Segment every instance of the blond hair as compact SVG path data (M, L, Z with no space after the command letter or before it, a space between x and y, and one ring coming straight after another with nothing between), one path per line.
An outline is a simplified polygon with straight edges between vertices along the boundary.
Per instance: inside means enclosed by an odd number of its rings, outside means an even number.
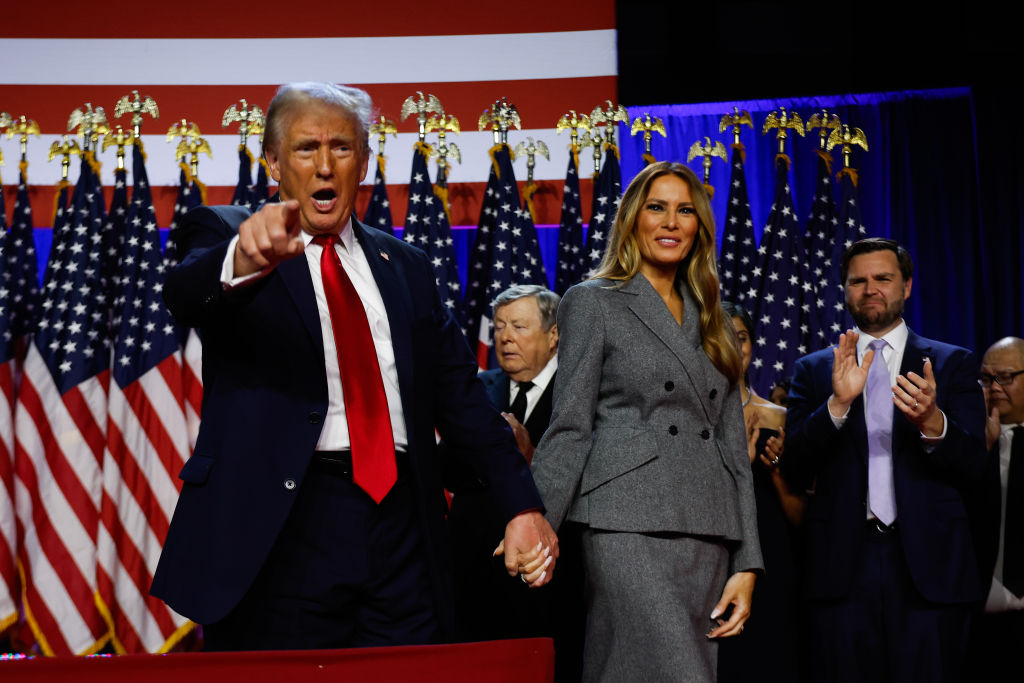
M703 349L716 368L734 385L742 378L742 361L734 342L735 333L731 321L727 321L720 305L719 282L716 265L715 224L709 198L700 180L688 166L673 162L658 162L646 166L633 180L624 192L612 228L605 254L593 278L604 278L623 283L630 280L639 273L643 259L636 236L637 218L649 194L651 185L655 179L671 173L687 184L698 220L698 231L689 253L681 263L686 264L684 277L681 269L676 279L684 278L699 308L699 324Z

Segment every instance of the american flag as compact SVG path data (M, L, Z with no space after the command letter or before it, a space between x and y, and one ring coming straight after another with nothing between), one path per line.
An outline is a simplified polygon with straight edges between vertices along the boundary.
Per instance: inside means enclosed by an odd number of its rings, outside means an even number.
M583 270L583 224L578 167L578 155L575 151L569 156L562 199L558 241L558 260L555 283L555 291L561 295L570 287L582 280Z
M96 553L109 376L108 302L104 300L101 276L101 231L104 220L101 189L93 167L92 152L86 152L67 218L69 228L50 258L50 280L44 285L38 329L28 350L16 407L15 430L15 495L18 523L22 530L19 560L24 573L24 606L26 618L44 654L92 653L108 640L108 629L96 601Z
M808 273L814 288L816 300L814 323L809 341L809 352L824 348L835 342L838 335L831 332L830 306L834 306L835 281L829 279L832 275L832 249L838 222L833 194L831 172L831 155L826 151L818 150L818 181L804 235L807 254Z
M363 223L381 230L388 231L393 231L393 223L385 176L385 159L382 154L376 155L377 163L373 188L367 208L363 218ZM413 158L414 176L418 158L421 153L415 152ZM410 183L410 196L414 193ZM405 230L411 229L408 222ZM413 209L411 203L409 208Z
M818 295L825 301L820 325L827 335L830 343L834 343L842 332L853 327L854 323L845 306L845 292L840 273L842 257L846 249L857 240L867 237L867 231L862 222L858 201L856 170L851 168L843 169L837 174L840 185L840 202L837 208L837 225L830 248L830 267L825 277L827 285Z
M431 262L440 299L457 322L462 325L462 296L454 250L454 243L443 200L436 193L430 181L428 167L430 148L427 144L418 142L410 177L408 210L405 219L405 229L403 240L423 250Z
M14 502L14 440L13 423L16 382L19 372L15 338L11 328L12 273L8 264L18 258L8 243L9 234L6 223L5 197L0 191L0 635L19 619L20 589L16 565L17 539Z
M594 188L591 217L585 250L584 263L586 277L592 276L602 261L606 247L608 235L612 226L621 198L621 174L617 147L610 143L605 143L605 154L604 161Z
M511 160L511 150L507 144L500 144L491 149L494 162L492 181L488 187L484 211L481 215L474 252L471 256L469 274L470 282L467 295L467 325L477 343L477 358L481 368L496 367L496 359L493 352L492 320L490 306L495 296L514 284L535 282L535 272L530 270L531 264L529 238L536 242L536 236L523 228L529 212L523 212Z
M252 208L251 199L253 187L251 170L252 170L253 159L252 155L247 146L240 144L238 150L239 167L238 174L238 178L234 193L230 204Z
M723 300L749 305L747 297L751 284L750 274L757 261L757 248L747 190L745 172L745 149L742 143L733 143L732 149L730 185L718 266Z
M789 377L794 361L808 352L808 344L812 326L812 315L816 306L811 279L806 270L803 247L788 180L789 159L779 154L776 158L776 187L774 200L758 250L758 260L747 299L754 302L754 322L758 326L757 345L751 365L751 383L761 395L767 395L767 390L776 380Z
M267 21L281 11L279 1L251 0L243 13L208 12L190 25L185 38L178 23L167 20L165 6L143 3L133 7L131 23L63 25L51 21L52 6L27 3L5 8L0 53L0 104L13 115L27 114L39 122L46 145L30 144L30 160L41 172L32 179L41 185L33 199L48 207L59 172L53 165L44 169L49 140L65 132L69 113L87 101L104 107L109 117L118 98L136 88L156 101L163 121L187 119L205 132L214 158L204 161L202 180L208 185L208 204L229 204L236 184L238 135L220 126L226 106L244 99L265 109L279 84L307 80L344 82L367 90L381 111L397 110L405 98L419 90L439 97L447 113L463 121L475 121L484 107L502 96L515 103L526 121L557 121L568 102L590 107L617 96L615 2L594 0L583 13L550 12L550 2L525 0L499 22L468 0L450 3L443 13L425 12L421 3L393 2L384 15L380 5L311 0L302 4L305 15L343 19L304 25ZM464 130L458 139L463 158L480 160L462 167L452 195L452 224L459 227L475 223L488 173L487 150L493 145L490 131ZM154 129L151 134L143 133L159 225L169 224L175 196L165 190L178 184L176 150ZM388 154L393 168L411 168L416 133L409 127L399 134ZM553 149L552 166L537 169L544 192L558 191L569 151ZM407 196L406 178L388 187L394 221L405 215ZM368 175L359 196L357 216L363 214L372 190L373 175ZM556 206L545 207L537 223L557 223ZM113 185L112 149L103 168L104 184ZM543 128L526 128L521 135L544 138ZM238 55L275 55L253 62ZM439 62L423 55L459 55ZM5 157L18 150L6 142Z
M179 161L179 175L177 187L177 192L165 248L165 258L169 264L176 264L184 255L178 253L177 244L177 230L183 217L189 210L203 204L203 193L197 180L193 177L188 164L183 161Z
M267 166L265 161L262 157L257 160L257 178L256 182L252 187L249 200L251 207L254 212L259 210L268 200L269 196Z
M159 234L141 149L133 147L134 186L126 223L122 294L118 302L120 323L113 344L105 458L103 468L102 530L99 536L99 594L111 620L115 649L119 652L161 652L173 645L191 626L187 620L171 611L161 600L149 596L149 587L179 490L177 476L190 451L184 408L181 359L177 329L160 296L166 268L161 252Z
M189 328L180 328L179 333L183 348L182 377L190 439L190 443L194 444L199 431L202 396L202 344L197 332ZM170 227L164 249L164 260L167 268L176 264L185 256L177 251L177 230L183 216L192 209L203 204L203 187L193 176L187 163L180 162L180 173L177 197L174 209L174 219ZM239 181L235 191L235 198L243 198L251 205L251 189L249 185L251 156L246 148L240 146L238 153L240 167L238 172Z
M25 335L34 329L35 322L39 314L38 268L34 237L34 225L27 182L27 164L23 164L20 169L16 199L8 234L8 244L11 250L8 255L7 272L10 279L7 283L11 291L9 304L11 308L11 331L16 339Z
M121 276L121 258L123 253L125 236L125 223L128 212L128 194L126 178L126 169L116 169L115 174L115 184L112 199L102 233L102 269L101 276L105 286L104 290L107 300L113 302L120 296ZM111 306L111 336L119 323L114 314L113 306Z

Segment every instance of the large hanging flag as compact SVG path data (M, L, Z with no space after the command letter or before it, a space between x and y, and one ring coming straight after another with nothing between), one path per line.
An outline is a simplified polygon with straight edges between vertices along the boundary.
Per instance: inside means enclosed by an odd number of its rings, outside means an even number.
M125 243L125 228L128 210L127 171L122 165L115 170L115 180L114 191L102 234L102 279L107 300L113 303L119 298L122 281L121 262ZM111 336L119 323L116 319L111 304Z
M104 445L109 374L108 302L102 297L100 232L105 218L97 165L90 150L83 155L82 169L67 218L69 225L59 251L52 252L48 269L52 276L44 285L38 329L28 350L16 407L15 432L15 486L17 517L23 536L18 559L23 572L25 616L44 654L82 654L97 650L109 639L107 626L96 603L96 543L99 524L100 476Z
M536 208L533 202L533 196L538 189L534 177L535 157L539 154L550 160L550 153L545 143L538 139L535 143L533 138L527 138L527 143L519 142L515 148L515 156L527 156L527 179L523 191L522 206L514 211L514 225L512 229L514 244L515 261L513 265L513 276L514 284L534 284L548 287L549 283L545 272L535 225ZM515 177L509 157L509 176ZM516 195L517 201L519 197L517 188Z
M177 244L177 229L180 225L182 217L190 210L202 204L202 192L197 180L193 176L188 164L184 161L179 161L180 169L178 187L173 213L165 246L165 257L170 264L176 264L184 255L178 253Z
M106 445L103 467L102 531L99 535L99 594L112 626L115 649L119 652L164 652L180 639L193 625L169 609L164 602L149 595L149 588L179 489L177 475L188 456L189 444L184 409L181 360L176 327L160 295L166 271L142 151L136 146L133 151L134 188L127 221L118 328L113 344Z
M257 179L252 188L249 201L253 212L258 211L269 200L268 179L268 170L266 161L261 156L257 162Z
M488 309L493 295L487 296L490 289L488 280L493 259L497 209L502 193L502 184L498 174L496 156L503 146L507 154L507 145L496 144L490 152L491 157L490 172L486 189L483 198L481 212L467 269L467 284L465 296L465 323L464 332L468 340L478 339L485 321L490 318ZM487 365L486 343L483 350L477 345L478 363L486 369Z
M754 322L758 327L757 342L751 367L751 383L761 395L767 395L767 391L777 380L789 377L794 360L807 353L815 302L812 284L806 269L803 247L788 180L789 158L782 154L776 156L776 187L774 200L758 249L758 260L747 301L752 303Z

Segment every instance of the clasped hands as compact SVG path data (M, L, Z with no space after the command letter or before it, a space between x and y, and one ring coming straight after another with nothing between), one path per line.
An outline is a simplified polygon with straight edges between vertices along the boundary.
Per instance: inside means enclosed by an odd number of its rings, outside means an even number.
M522 581L532 588L543 586L551 580L559 552L557 535L540 511L528 511L519 514L507 524L504 538L494 552L495 556L504 555L506 570L510 576L519 575Z
M943 431L945 418L937 405L937 386L931 359L925 359L921 376L913 372L898 376L896 385L892 386L892 398L895 406L927 437L939 437ZM875 357L875 350L867 350L859 366L857 362L856 351L859 334L849 330L841 335L838 343L833 349L834 360L832 374L833 396L829 400L829 409L834 416L844 415L852 403L863 391L866 384L869 369Z

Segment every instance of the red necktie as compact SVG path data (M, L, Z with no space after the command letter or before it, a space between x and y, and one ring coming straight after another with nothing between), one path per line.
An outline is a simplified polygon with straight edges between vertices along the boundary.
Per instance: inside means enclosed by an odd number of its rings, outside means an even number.
M336 252L337 235L319 235L313 239L324 247L320 263L323 283L334 335L345 405L353 464L353 481L379 504L397 480L393 435L388 406L375 348L363 305Z

